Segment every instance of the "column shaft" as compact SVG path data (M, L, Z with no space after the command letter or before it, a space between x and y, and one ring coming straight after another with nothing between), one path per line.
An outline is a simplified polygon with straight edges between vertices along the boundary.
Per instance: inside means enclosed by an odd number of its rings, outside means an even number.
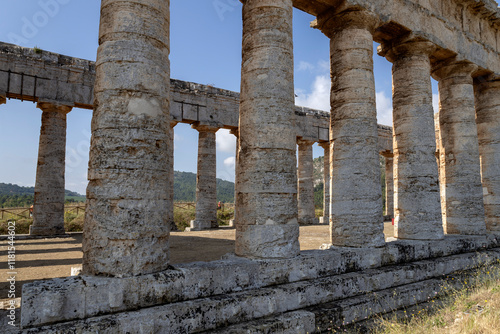
M484 214L483 194L481 180L479 152L477 130L475 118L475 106L472 73L478 66L468 63L461 63L453 62L449 64L443 64L432 73L439 81L440 110L439 115L441 169L440 185L445 194L441 194L442 207L445 211L443 223L445 232L449 234L457 234L476 235L485 234L486 230Z
M294 119L293 48L292 27L292 17L293 9L292 0L270 0L250 1L246 0L243 4L243 19L242 76L240 101L239 138L238 172L236 232L236 255L259 258L286 258L296 256L300 250L298 239L299 231L297 216L296 137Z
M65 171L66 129L66 125L67 113L71 111L72 107L40 102L37 106L42 110L42 118L40 135L34 199L33 216L33 223L30 227L30 234L47 236L64 234Z
M170 165L169 147L171 143L169 106L170 101L169 28L169 0L143 0L139 1L103 0L101 6L100 34L96 66L95 103L92 126L87 195L87 206L84 230L83 249L83 270L84 274L124 277L148 274L168 268L169 240L168 202L172 200L169 189Z
M394 160L392 156L385 156L385 191L386 201L385 208L386 210L385 215L387 216L394 217L394 176L393 172L394 166L393 162Z
M322 25L320 29L330 38L331 72L332 81L331 100L332 113L331 120L330 143L335 145L332 155L331 168L331 241L333 245L352 247L380 247L384 245L382 201L378 147L378 138L373 67L373 40L372 33L378 21L375 15L361 10L349 10L335 15L317 19Z
M217 217L216 171L216 133L219 128L206 126L192 126L199 132L198 149L197 177L196 196L196 216L195 220L191 221L191 231L201 230L205 230L213 228L218 228Z
M395 237L405 239L440 239L444 237L441 216L438 180L438 173L435 154L436 146L430 74L430 63L429 56L434 48L429 42L408 41L397 45L390 50L388 56L389 60L393 62L393 121L394 147Z
M481 162L481 172L484 198L485 218L487 231L496 234L500 234L500 79L492 79L491 81L483 80L477 83L475 87L477 124Z
M169 144L167 147L167 152L169 160L168 183L168 197L170 199L167 203L167 216L168 222L170 226L170 231L177 231L178 229L175 223L174 218L174 199L173 201L174 195L174 127L179 123L175 121L171 121L170 126L170 132L168 133L169 137Z
M231 129L231 134L235 135L236 139L235 160L235 178L234 199L234 210L233 219L230 220L229 225L232 227L236 226L235 219L237 215L237 209L236 200L237 196L238 176L238 165L239 145L239 129L237 128L232 130Z
M305 225L309 225L317 223L317 219L315 216L314 193L313 174L313 153L312 146L314 141L298 140L298 218L299 224Z
M331 186L330 188L330 158L331 154L330 149L330 142L324 142L319 144L324 150L324 154L323 179L324 183L323 206L323 215L321 223L325 224L329 224L330 218L330 210L331 206L330 193Z

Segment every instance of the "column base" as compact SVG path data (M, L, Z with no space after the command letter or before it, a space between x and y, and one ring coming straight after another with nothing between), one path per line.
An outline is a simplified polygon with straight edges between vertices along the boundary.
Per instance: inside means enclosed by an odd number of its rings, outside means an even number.
M201 231L206 230L215 229L219 228L217 221L207 221L193 220L191 221L190 222L190 227L185 229L185 231Z
M39 227L31 225L29 229L29 233L30 235L43 236L55 236L66 235L64 228L65 227Z

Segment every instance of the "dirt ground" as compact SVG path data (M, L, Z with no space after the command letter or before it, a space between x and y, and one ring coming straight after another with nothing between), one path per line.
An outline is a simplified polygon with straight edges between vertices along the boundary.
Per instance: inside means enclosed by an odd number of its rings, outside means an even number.
M20 297L22 284L38 280L70 276L72 267L81 266L82 260L82 233L77 233L68 238L37 239L25 240L16 240L16 295ZM210 261L220 259L224 254L234 252L235 229L221 228L217 230L192 232L172 232L170 240L170 256L172 264L185 263L197 261ZM322 244L329 242L329 227L325 225L317 225L313 226L301 226L299 242L302 250L318 249ZM7 241L0 241L0 301L7 299L8 284L7 255ZM385 233L387 238L393 236L393 229L390 223L385 223Z

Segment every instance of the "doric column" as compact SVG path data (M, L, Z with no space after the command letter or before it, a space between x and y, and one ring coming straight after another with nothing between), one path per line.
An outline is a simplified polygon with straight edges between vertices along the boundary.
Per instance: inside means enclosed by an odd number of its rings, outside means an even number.
M331 146L329 142L323 142L318 144L324 149L324 163L323 170L324 168L323 179L324 183L323 206L323 211L322 224L329 224L330 218L330 209L331 205L330 196L330 158L331 154L330 149Z
M46 236L61 235L65 233L64 228L65 177L65 163L67 115L71 110L73 106L60 105L44 102L39 102L36 106L42 110L41 126L35 186L35 190L33 212L33 223L30 227L30 234Z
M373 69L373 39L372 34L378 21L377 17L369 11L350 9L339 13L318 17L318 28L330 38L331 72L332 81L331 100L331 120L330 143L335 145L331 163L331 241L333 245L352 247L382 247L385 243L383 228L383 215L378 146L378 135L375 100L375 89Z
M219 128L211 126L198 124L191 126L199 132L198 145L197 179L196 192L196 218L191 222L190 231L207 230L213 228L218 228L217 217L216 174L216 133Z
M314 193L313 176L313 153L312 146L315 141L311 141L299 139L297 140L298 148L298 218L299 224L306 225L317 223L317 220L315 216Z
M230 131L231 134L235 135L236 139L235 160L235 180L234 185L235 183L234 192L234 210L233 219L230 220L229 225L229 226L233 227L236 225L235 220L235 218L237 214L237 209L236 200L237 196L238 176L238 164L239 144L239 130L240 129L236 128Z
M255 258L288 258L298 255L300 248L298 240L299 230L297 214L296 134L294 120L293 47L292 28L292 17L293 9L292 0L264 0L254 1L244 0L243 5L243 27L242 66L239 127L240 135L239 139L238 172L236 232L236 255Z
M101 4L101 14L97 60L96 64L95 103L92 126L87 195L87 208L84 228L83 251L83 274L98 275L126 277L158 272L168 268L169 241L169 187L170 159L169 155L171 142L170 115L169 14L169 0L103 0Z
M484 214L483 194L481 180L480 162L476 121L474 93L472 73L477 70L477 66L467 62L457 62L453 61L438 65L434 68L433 75L439 82L440 108L439 112L440 136L441 141L440 152L442 158L441 179L444 194L441 194L442 208L447 212L443 221L444 231L448 234L480 235L486 233Z
M477 124L479 144L479 149L481 160L481 172L484 198L485 218L487 231L491 233L500 234L500 77L477 80L475 87Z
M177 231L178 229L174 221L174 127L179 123L176 121L170 121L170 132L168 133L169 137L169 144L167 147L168 152L167 152L169 160L168 182L167 207L167 212L168 216L167 216L170 227L170 231Z
M430 63L429 56L435 48L431 43L425 41L411 40L405 40L389 45L383 45L386 56L393 64L393 121L394 147L395 237L403 239L440 239L444 237L441 216L437 166L435 157L436 147L430 71Z
M386 200L385 209L385 215L387 216L394 217L394 176L393 171L394 167L393 160L394 160L392 155L385 155L385 196Z

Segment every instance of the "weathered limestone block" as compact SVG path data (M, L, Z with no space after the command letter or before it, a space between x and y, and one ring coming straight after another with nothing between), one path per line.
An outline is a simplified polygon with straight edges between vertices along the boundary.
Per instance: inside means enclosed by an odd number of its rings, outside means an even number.
M322 142L318 144L324 149L324 174L323 178L324 184L323 209L323 217L319 217L322 218L322 224L329 224L331 203L330 196L330 163L331 153L330 146L333 150L333 145L330 145L330 142Z
M441 196L441 206L447 212L443 223L444 231L449 234L470 234L477 235L486 233L479 153L475 108L473 80L471 75L478 67L470 63L453 61L436 66L432 74L439 82L440 108L439 112L440 146L440 174L441 172L440 183L444 192Z
M72 110L72 106L60 105L47 102L39 102L36 106L42 110L42 115L37 168L36 176L34 200L33 213L33 223L30 227L30 234L47 236L64 234L65 171L65 165L67 114Z
M394 172L393 174L394 167L393 160L394 162L393 156L385 155L385 187L386 185L385 192L386 201L385 204L385 209L386 211L384 215L394 217Z
M375 90L373 68L373 40L372 35L377 23L377 17L369 12L361 10L347 10L343 12L318 17L318 28L331 39L330 45L332 82L331 99L332 114L331 119L330 143L335 145L332 155L331 165L331 241L333 245L355 247L379 247L384 246L382 201L378 149L378 136L375 99Z
M300 225L309 225L317 223L317 219L315 216L314 195L313 174L313 153L312 149L313 141L299 139L297 140L298 148L298 220Z
M216 171L216 132L220 129L217 127L198 124L191 126L199 132L198 147L197 181L196 192L196 218L191 223L190 230L193 231L205 230L213 228L218 228L217 217Z
M174 221L174 203L173 199L174 187L174 127L179 123L176 121L170 121L170 132L168 133L169 139L169 145L167 148L168 152L167 153L170 160L169 161L168 182L168 195L171 196L171 200L167 204L167 216L168 222L170 226L170 231L177 231L178 229Z
M297 256L300 250L298 239L299 229L297 214L296 131L294 121L293 44L292 31L292 16L293 8L291 0L243 1L243 24L242 71L240 105L238 171L236 231L236 255L255 258L285 258Z
M500 78L495 77L493 78L479 78L475 86L477 124L479 144L479 149L481 160L481 171L484 199L486 229L491 233L500 234Z
M87 190L87 206L84 229L83 250L83 274L98 275L123 277L141 275L160 271L168 268L169 238L169 202L172 198L169 188L171 134L169 108L170 95L169 48L169 1L161 0L126 1L122 0L102 0L99 45L96 65L95 108L92 121L92 135L89 165L89 184Z
M437 166L435 156L436 146L432 98L429 55L435 48L433 44L423 41L407 39L394 42L392 45L383 45L384 50L380 53L386 56L393 64L393 114L394 148L394 175L395 237L403 239L443 239L443 230L441 216Z

